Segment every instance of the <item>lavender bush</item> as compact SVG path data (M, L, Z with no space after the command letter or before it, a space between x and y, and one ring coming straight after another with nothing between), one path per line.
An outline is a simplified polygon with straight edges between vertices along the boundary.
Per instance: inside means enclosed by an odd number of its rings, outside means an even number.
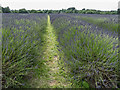
M30 76L31 73L30 73L34 68L36 64L38 56L39 56L38 54L40 51L40 47L42 39L42 35L46 28L47 22L47 15L43 14L7 14L3 14L3 21L2 38L2 69L3 77L2 82L3 88L10 88L8 87L16 88L22 86L24 86L24 78Z
M57 35L58 37L58 41L63 50L60 51L64 51L65 55L64 61L69 68L70 68L70 72L75 80L78 81L82 81L78 83L81 83L83 80L89 83L90 87L99 88L113 88L111 87L117 88L118 66L118 49L119 47L118 42L118 38L117 33L112 33L112 31L106 31L105 29L101 28L97 28L97 25L93 25L88 23L82 19L81 18L77 18L72 15L63 14L61 15L55 14L51 14L51 21L56 30ZM79 87L83 87L83 84L79 84L82 85Z

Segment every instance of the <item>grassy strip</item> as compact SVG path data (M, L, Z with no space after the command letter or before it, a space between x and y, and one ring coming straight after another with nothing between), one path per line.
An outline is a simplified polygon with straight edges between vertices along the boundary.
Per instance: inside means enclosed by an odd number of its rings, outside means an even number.
M60 54L60 53L57 48L59 47L56 47L60 44L56 41L56 37L57 38L53 28L50 22L50 18L48 15L48 21L46 30L46 34L45 32L43 38L45 39L43 40L44 46L43 45L41 50L42 50L40 61L42 58L42 61L45 61L41 64L45 65L43 66L42 67L38 65L38 69L41 68L43 68L44 72L42 72L38 70L35 74L36 74L35 77L34 76L32 80L31 78L31 84L30 82L31 87L36 88L69 88L71 87L69 81L65 81L67 80L64 78L68 78L68 77L64 70L63 71L63 67L62 64L58 64L61 63L59 60L62 55L63 57L63 54Z
M107 22L104 21L108 19L104 18L98 18L96 19L95 17L95 19L91 17L86 17L80 16L76 18L89 22L87 23L91 23L97 26L102 28L107 29L110 31L118 33L118 24L113 23L109 21L110 22L105 23Z

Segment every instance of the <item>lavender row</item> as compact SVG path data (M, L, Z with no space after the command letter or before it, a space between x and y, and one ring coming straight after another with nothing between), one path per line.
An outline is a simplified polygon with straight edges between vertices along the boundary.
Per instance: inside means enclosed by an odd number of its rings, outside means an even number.
M34 72L34 68L38 63L37 58L39 57L39 53L42 51L40 50L42 43L42 37L44 32L47 25L47 16L46 14L42 15L44 14L3 14L3 21L2 38L2 68L3 78L2 82L3 88L12 88L25 87L26 85L24 79L27 79L24 77L29 77L31 73L29 72Z
M66 65L70 68L70 72L73 76L73 79L80 82L77 84L80 84L83 80L87 82L88 83L90 87L98 88L102 88L104 87L109 88L113 87L115 88L117 87L117 83L118 73L117 74L118 66L118 49L119 47L118 42L118 38L117 34L106 30L106 31L94 25L90 24L85 21L70 15L64 14L60 15L56 14L51 14L51 21L54 27L55 27L56 33L58 37L58 41L59 43L62 48L61 50L57 49L60 51L62 51L65 53L65 57L64 59L65 65Z

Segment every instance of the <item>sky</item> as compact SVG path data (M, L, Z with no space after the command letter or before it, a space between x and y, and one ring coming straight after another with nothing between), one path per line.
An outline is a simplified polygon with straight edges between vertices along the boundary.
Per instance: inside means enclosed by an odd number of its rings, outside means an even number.
M48 10L46 9L51 10L51 9L53 10L57 10L66 9L70 7L74 7L78 10L80 10L84 8L86 9L90 9L103 10L109 10L107 11L113 10L117 10L118 8L118 4L119 0L0 0L0 3L2 7L4 7L9 6L11 10L12 9L18 9L16 10L24 8L28 10L34 9L37 10L41 9L42 10Z

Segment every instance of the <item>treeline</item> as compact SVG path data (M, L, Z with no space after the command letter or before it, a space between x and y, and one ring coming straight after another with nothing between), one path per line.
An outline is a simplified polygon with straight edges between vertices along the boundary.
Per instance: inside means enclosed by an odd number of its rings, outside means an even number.
M67 9L57 10L33 10L35 9L30 10L26 10L25 8L17 10L10 10L10 8L8 7L1 7L2 11L1 9L1 12L6 13L49 13L47 14L52 13L74 13L87 14L119 14L120 13L120 9L116 10L106 11L97 10L91 9L87 9L83 8L82 10L78 10L74 8L76 7L71 7Z

